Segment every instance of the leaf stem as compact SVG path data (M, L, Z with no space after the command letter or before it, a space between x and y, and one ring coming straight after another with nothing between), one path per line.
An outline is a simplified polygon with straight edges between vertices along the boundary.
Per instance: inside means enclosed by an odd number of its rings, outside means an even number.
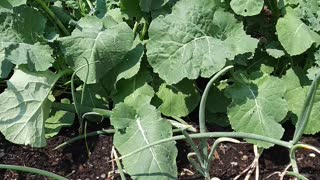
M234 132L209 132L205 133L189 134L190 137L195 139L210 138L226 137L235 138L242 138L256 140L262 141L274 144L285 147L289 149L293 147L292 143L272 138L260 135L250 133ZM150 144L137 149L128 154L121 157L120 159L122 159L128 157L141 151L156 145L172 141L183 140L187 138L183 135L177 135L179 136L174 136L170 138L162 139L162 140L151 143Z
M202 158L201 154L198 149L196 145L193 141L189 135L186 131L187 130L181 130L182 133L186 138L187 143L190 145L196 156L201 166L200 169L201 167L202 172L205 172L202 170L205 170L204 162Z
M116 131L113 129L109 129L107 130L102 130L89 133L88 133L85 135L80 135L73 138L61 144L54 148L54 150L56 150L62 148L75 142L76 141L83 139L86 137L86 138L91 137L98 135L101 135L112 134Z
M65 27L59 19L54 13L43 1L44 0L35 0L48 14L53 20L57 25L63 32L65 35L69 36L70 34L66 27Z
M233 68L233 66L227 66L212 77L210 81L208 82L201 98L199 110L199 119L200 133L204 133L206 132L205 113L206 103L208 95L208 94L213 83L221 76L229 70ZM208 150L207 146L208 146L206 139L202 139L200 143L200 148L204 157L204 164L207 164Z
M116 151L113 145L112 150L112 152L115 157L115 159L118 169L121 179L122 180L126 180L126 178L124 174L123 167L122 169L122 164L121 164L119 159L118 158L117 152Z
M295 154L297 149L303 149L312 150L320 154L320 150L317 148L313 146L305 144L295 144L295 146L294 144L290 150L290 155L289 153L290 161L291 165L294 173L299 174L299 171L298 166L296 161L296 157Z
M106 118L109 118L111 116L112 112L112 111L99 108L93 108L81 105L78 105L77 108L83 113L91 112L95 112ZM52 108L55 109L71 112L76 113L76 109L75 109L74 105L70 104L59 103L57 102L53 102L52 104Z
M137 30L139 25L138 21L136 21L133 27L134 38L135 37L136 37Z
M91 11L95 9L94 8L90 0L86 0L87 3Z
M35 168L27 167L23 166L11 165L0 164L0 169L5 169L15 171L21 171L23 172L36 174L44 176L57 180L67 180L67 178L65 178L56 174L50 172Z
M140 40L144 40L145 36L146 35L148 31L149 23L146 19L145 22L143 26L142 33L140 39Z
M75 142L79 140L81 140L85 138L85 137L87 138L99 135L107 135L114 134L116 130L114 129L108 129L104 130L96 131L88 133L85 135L80 135L73 138L61 144L54 148L54 150L56 150L62 148ZM173 133L179 133L182 131L179 129L173 129Z
M241 142L235 139L222 137L217 139L216 139L214 143L211 148L211 152L209 153L208 160L206 167L206 171L209 172L211 167L211 161L212 161L215 150L219 147L217 146L224 142L240 143Z
M309 179L304 176L300 174L293 172L288 171L287 173L286 171L286 175L291 176L297 177L298 179L303 180L307 180Z

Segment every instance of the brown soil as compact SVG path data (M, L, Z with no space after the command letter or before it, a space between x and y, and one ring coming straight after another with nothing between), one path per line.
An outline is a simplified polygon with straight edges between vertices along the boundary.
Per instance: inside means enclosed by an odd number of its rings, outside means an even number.
M84 180L103 179L120 179L117 173L113 174L113 169L118 169L109 162L111 156L112 140L112 136L101 136L88 139L88 143L90 148L91 154L88 158L84 142L78 142L61 150L53 150L53 148L72 137L76 136L76 130L70 129L65 129L60 135L49 140L47 148L37 149L24 146L20 146L12 144L0 137L0 164L21 165L43 169L61 175L70 179L80 179ZM212 177L216 177L227 180L233 178L250 165L254 157L252 145L244 143L236 144L227 143L219 146L218 150L215 156L212 167L211 172ZM287 150L277 146L265 151L260 159L260 179L269 179L267 180L279 179L279 175L274 173L283 170L289 162L288 154ZM320 175L320 156L310 151L299 151L297 157L301 173L311 179L317 180ZM176 144L179 150L177 161L179 169L179 179L203 179L191 166L186 158L187 154L191 151L189 146L185 142L181 141ZM13 179L26 180L41 180L46 178L34 175L9 171L0 171L0 179L9 180ZM320 147L320 137L306 137L301 141Z

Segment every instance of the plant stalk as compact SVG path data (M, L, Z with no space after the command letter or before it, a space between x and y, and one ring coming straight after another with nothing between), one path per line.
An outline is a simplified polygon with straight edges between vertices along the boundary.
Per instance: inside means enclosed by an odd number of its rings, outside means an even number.
M43 1L44 0L35 0L48 14L53 20L57 25L63 32L65 35L69 36L70 34L66 27L64 26L60 20L54 13Z
M146 19L145 22L143 26L142 33L140 37L140 41L141 39L143 41L145 37L145 35L146 35L148 31L149 23Z
M11 165L0 164L0 169L3 169L15 171L19 171L29 173L35 174L48 177L57 180L68 180L68 179L53 173L39 169L35 168L27 167L23 166Z
M107 135L114 134L116 130L114 129L105 129L107 130L103 130L91 132L84 135L80 135L73 138L61 144L54 148L54 150L56 150L62 148L75 142L79 140L81 140L85 138L85 137L87 138L99 135ZM182 131L179 129L173 129L173 133L179 133Z
M75 142L76 141L83 139L86 137L86 138L98 135L111 134L115 133L115 130L113 129L107 129L109 130L93 131L95 132L88 133L84 135L80 135L73 138L61 144L54 148L54 150L56 150L71 144Z
M206 133L202 133L192 134L188 135L193 139L199 139L206 138L204 139L213 138L225 137L236 138L242 138L256 140L274 144L291 149L293 145L292 144L292 143L281 140L276 139L260 135L250 133L234 132L208 132ZM120 159L122 159L130 156L146 149L156 145L172 141L183 140L187 138L183 135L177 135L179 136L174 136L170 138L163 139L159 141L154 142L140 148L128 154L121 157Z
M77 107L82 113L95 112L106 118L108 118L112 115L112 111L99 108L93 108L81 105L78 105ZM55 102L52 103L52 108L54 109L66 111L76 113L76 110L73 104L67 104Z
M205 120L206 122L205 115L206 103L209 92L212 85L217 79L229 70L233 68L233 66L227 66L212 77L210 81L208 82L201 98L199 110L199 119L200 133L205 133L206 131L206 125ZM203 155L204 160L203 164L209 164L207 163L208 153L208 144L206 139L202 139L200 142L200 148Z

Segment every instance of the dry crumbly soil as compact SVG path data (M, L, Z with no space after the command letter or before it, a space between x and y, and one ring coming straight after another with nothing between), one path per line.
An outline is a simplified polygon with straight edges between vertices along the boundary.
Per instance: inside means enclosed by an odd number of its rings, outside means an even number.
M16 145L6 141L1 135L0 140L0 164L21 165L38 168L52 172L74 180L115 179L121 179L116 172L117 167L111 163L107 162L111 159L112 136L99 136L88 139L88 143L90 148L91 154L89 158L84 142L80 141L68 146L63 149L53 150L53 148L73 137L77 134L74 128L64 129L60 135L49 140L47 147L39 149ZM220 145L216 153L211 170L211 176L224 180L232 179L249 166L254 158L252 145L244 143L236 144L226 143ZM277 146L265 151L260 159L260 179L276 180L280 177L275 172L283 170L289 162L288 151L285 149ZM298 164L301 172L311 180L318 180L320 176L320 155L310 151L299 151L297 155ZM186 157L191 150L185 142L181 141L176 143L179 150L177 161L179 169L179 179L203 179L191 166ZM17 179L20 180L42 180L47 178L34 175L9 171L0 171L0 179L7 180ZM311 137L304 137L302 141L315 146L320 147L320 137L315 136Z

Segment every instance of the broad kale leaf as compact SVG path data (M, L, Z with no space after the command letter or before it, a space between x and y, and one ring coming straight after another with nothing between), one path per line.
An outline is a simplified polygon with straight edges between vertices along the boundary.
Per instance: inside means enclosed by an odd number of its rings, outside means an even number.
M302 83L300 79L304 80L303 79L303 75L300 71L295 72L291 68L282 79L284 84L286 88L285 98L288 102L289 108L290 111L296 115L297 116L293 117L294 122L296 122L297 118L300 118L302 109L307 95L308 90L310 86L305 84L311 84L302 80ZM304 132L306 134L314 134L320 132L320 127L319 122L320 114L318 110L320 107L320 92L319 88L318 88L315 99L313 105L311 113L309 117L309 121L306 128ZM317 72L319 73L318 69Z
M139 0L139 5L142 11L147 12L151 12L149 11L160 9L163 5L169 1L170 0Z
M247 35L243 29L243 25L234 18L233 15L220 9L218 10L220 4L220 0L181 0L174 5L172 13L166 16L160 16L152 21L150 26L149 33L150 39L147 44L147 52L148 60L154 71L164 80L169 84L173 84L179 82L184 78L195 79L200 76L205 77L209 77L220 70L225 64L227 60L233 60L236 55L247 53L253 53L257 46L258 40Z
M21 144L30 145L34 147L42 147L46 145L44 126L44 121L48 118L50 110L50 102L47 98L50 93L52 88L57 80L58 76L49 71L33 73L23 70L16 69L11 79L7 83L8 87L0 96L0 130L7 140L17 144Z
M124 103L117 104L111 117L111 122L117 130L114 136L114 142L115 146L122 156L139 148L162 139L172 137L172 128L169 122L165 121L161 116L159 111L153 106L149 104L154 93L152 87L144 85L125 99ZM177 179L177 171L176 162L177 150L173 141L166 143L151 147L132 156L123 159L124 169L135 179Z
M12 9L14 7L21 5L26 4L26 1L28 0L1 0L0 3L0 8Z
M162 100L162 104L159 107L159 111L160 109L161 113L167 116L171 116L182 117L186 116L194 110L198 105L200 101L200 96L198 91L197 90L193 81L185 80L183 80L177 84L171 85L164 83L159 87L159 91L157 92L157 96Z
M282 137L284 130L280 123L285 117L288 111L288 104L283 98L286 88L281 88L282 82L279 78L264 74L262 77L255 77L246 81L239 81L232 86L227 88L227 93L232 97L232 103L228 107L228 116L233 129L238 132L244 132L257 134L278 139ZM265 148L272 146L270 143L266 143L259 141L247 140Z
M112 98L115 104L124 101L125 98L133 93L138 89L140 88L146 83L150 82L152 79L152 78L150 74L147 70L143 69L141 69L138 74L137 74L131 78L127 79L123 79L118 82L116 86L116 90L115 90Z
M230 5L234 12L239 15L246 16L251 16L256 15L260 13L262 9L264 4L264 0L232 0L230 3Z
M294 10L300 18L304 20L308 26L310 26L311 29L317 32L320 32L320 1L318 0L300 0L295 3L293 2L291 3L298 6L294 9ZM290 2L291 1L287 2L290 3Z
M54 114L45 121L45 136L47 139L52 137L56 136L63 127L71 127L74 121L75 115L76 114L68 112L64 111L55 111Z
M89 62L89 65L81 69L77 74L83 82L84 80L85 82L88 66L89 68L88 80L87 83L95 83L109 71L121 62L125 56L131 48L133 44L133 33L129 26L125 23L113 24L104 24L104 21L97 18L88 18L88 20L83 20L81 24L81 29L79 30L75 29L71 36L58 39L62 43L62 48L67 59L69 65L71 65L75 70L81 67L86 65L86 58Z
M311 47L312 44L317 43L315 42L320 43L320 36L309 28L304 22L300 20L292 10L289 9L284 17L279 19L277 23L276 28L278 34L278 38L280 42L286 51L291 55L298 55L304 52Z
M27 64L29 70L34 71L44 71L48 69L51 65L54 60L52 56L52 50L43 40L43 36L46 20L38 11L30 7L26 6L20 6L13 9L13 12L5 11L0 13L0 50L4 55L0 60L1 74L1 78L6 78L10 72L13 66L12 64L20 65L21 64Z

